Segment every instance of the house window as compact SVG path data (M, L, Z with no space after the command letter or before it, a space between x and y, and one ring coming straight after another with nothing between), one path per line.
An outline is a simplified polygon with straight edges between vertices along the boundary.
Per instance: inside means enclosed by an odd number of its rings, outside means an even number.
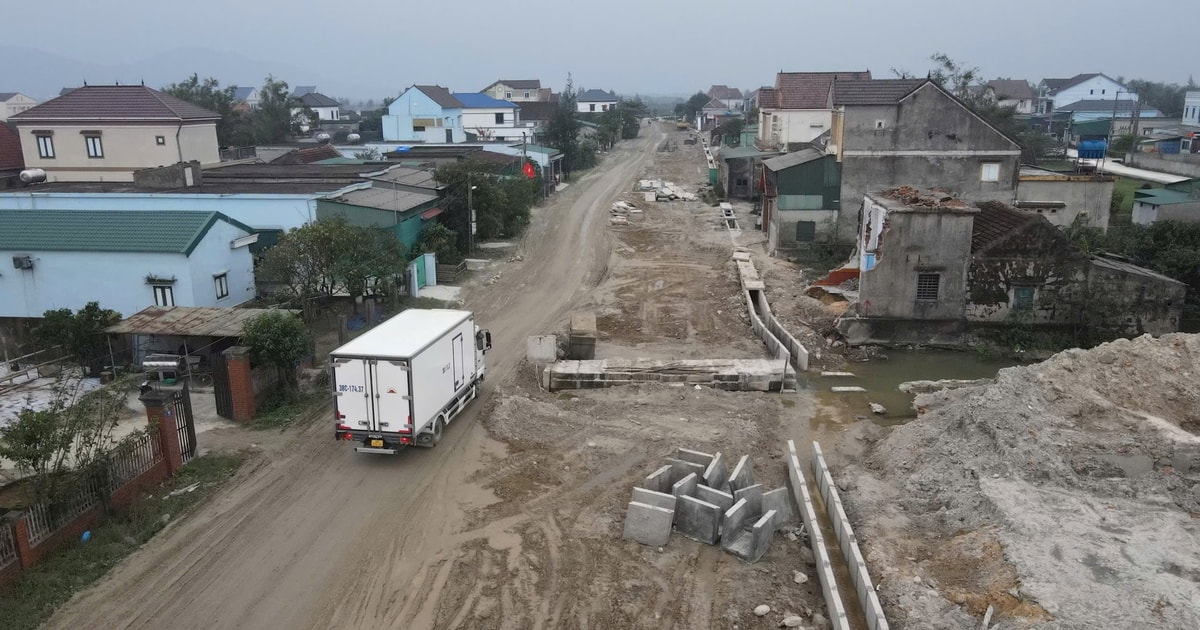
M423 125L413 125L413 131L416 132L424 132L427 128Z
M940 274L936 273L920 273L917 275L916 296L917 302L934 302L938 301L940 282Z
M88 158L95 158L99 159L104 157L101 137L89 135L85 137Z
M155 139L156 145L163 146L167 143L164 136L156 136Z
M1000 162L986 162L981 165L981 182L998 182L1000 178Z
M595 104L589 104L589 110L590 112L594 112L596 107Z
M512 92L510 91L506 91L505 94L505 99L511 99L512 97Z
M1032 309L1034 300L1035 288L1031 286L1019 286L1014 287L1013 302L1013 309L1024 310Z
M875 123L875 129L877 130L881 130L885 129L886 125L886 121L884 120L876 120Z
M505 120L505 113L495 113L495 124L504 124Z
M53 159L55 155L52 135L38 135L36 137L39 155L40 158L47 159Z
M796 240L799 242L812 242L815 238L816 221L798 221L796 225Z
M735 182L736 187L737 186L748 186L750 181L746 178L737 178Z
M525 90L523 98L529 98L530 96L530 92Z
M216 297L219 300L229 296L227 273L224 272L214 276L214 281Z
M156 306L175 306L173 295L173 290L172 286L166 285L153 285L154 298Z
M1089 95L1094 95L1094 89L1090 90L1089 91Z

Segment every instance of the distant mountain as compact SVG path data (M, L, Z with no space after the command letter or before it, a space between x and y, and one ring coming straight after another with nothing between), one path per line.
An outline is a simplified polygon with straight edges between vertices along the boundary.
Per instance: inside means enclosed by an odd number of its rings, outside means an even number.
M102 64L72 59L38 49L6 46L0 46L0 61L6 70L0 75L0 91L20 92L42 101L57 96L62 88L80 86L85 80L90 84L136 84L142 82L156 89L185 79L195 72L202 78L215 77L224 85L260 86L269 73L293 86L298 84L315 85L328 96L371 97L374 90L386 94L394 90L389 88L355 85L338 77L331 77L309 72L294 65L248 58L236 52L201 49L180 49L155 55L140 62L125 64Z

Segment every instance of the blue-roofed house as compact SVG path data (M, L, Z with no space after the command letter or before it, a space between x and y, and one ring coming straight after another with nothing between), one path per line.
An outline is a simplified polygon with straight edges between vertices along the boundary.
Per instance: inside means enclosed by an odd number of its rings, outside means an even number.
M433 85L412 85L388 106L388 110L382 121L384 141L389 142L454 143L466 142L466 137L463 124L463 104L444 87Z
M150 306L181 306L232 307L255 297L253 262L249 247L257 238L251 228L216 211L159 211L1 210L0 215L0 260L5 263L0 275L0 318L40 318L48 310L63 308L78 309L91 300L127 316Z
M260 97L259 90L254 87L244 87L236 86L234 89L234 107L238 109L246 109L251 110L257 108L260 101Z
M463 105L463 126L467 134L474 135L478 141L520 141L523 130L531 142L533 138L533 127L521 124L519 120L519 106L512 102L495 98L483 93L454 93L453 97Z

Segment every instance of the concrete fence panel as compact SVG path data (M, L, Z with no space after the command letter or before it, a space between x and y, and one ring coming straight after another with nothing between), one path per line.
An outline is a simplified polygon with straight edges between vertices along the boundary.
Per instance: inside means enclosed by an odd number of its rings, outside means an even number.
M822 532L819 525L816 512L798 456L794 442L789 439L784 453L788 472L788 486L809 536L810 545L814 555L818 578L826 604L829 622L834 630L849 630L850 626L847 614L836 581Z
M867 622L869 630L889 630L889 625L885 617L863 556L826 462L819 444L813 441L812 469L817 485L845 559L848 569Z

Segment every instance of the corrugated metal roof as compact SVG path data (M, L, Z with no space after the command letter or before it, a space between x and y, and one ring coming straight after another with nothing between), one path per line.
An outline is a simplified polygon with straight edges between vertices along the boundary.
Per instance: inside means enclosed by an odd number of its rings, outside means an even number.
M763 165L770 170L777 171L816 160L824 156L823 153L815 149L805 149L800 151L786 154L763 161Z
M1135 191L1135 201L1152 205L1171 205L1189 203L1195 203L1200 204L1200 198L1193 197L1187 193L1181 191L1162 188L1156 189L1143 189Z
M9 118L16 122L30 122L44 120L70 120L93 121L118 120L161 120L182 121L220 120L220 115L167 94L141 85L107 85L103 86L83 86Z
M254 230L220 213L199 211L97 211L75 210L0 210L0 251L68 251L158 253L190 254L216 221L224 221L242 229L249 235Z
M177 306L171 307L151 306L128 318L106 329L109 334L125 334L213 337L240 337L246 323L259 315L269 312L274 309L251 309ZM285 310L290 313L299 314L298 310Z
M718 159L724 160L748 158L762 156L773 156L780 155L779 151L769 152L764 152L752 146L746 146L744 147L723 147L718 154Z
M396 212L403 212L413 209L437 199L437 195L385 188L366 188L350 191L328 200L331 201Z
M494 98L482 93L453 93L452 96L461 103L463 108L472 109L497 108L515 108L519 107L515 103L508 101Z

